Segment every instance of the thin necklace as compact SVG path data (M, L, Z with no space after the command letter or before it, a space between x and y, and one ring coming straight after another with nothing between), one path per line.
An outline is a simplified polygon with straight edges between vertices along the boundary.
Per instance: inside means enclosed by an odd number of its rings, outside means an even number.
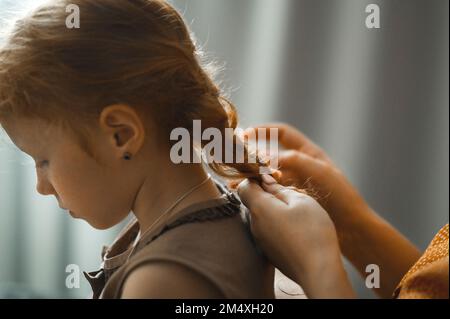
M162 217L166 215L170 212L184 199L206 183L211 179L211 174L206 174L208 175L206 179L199 184L195 185L180 197L155 220L144 232L139 236L138 234L138 238L135 242L129 254L128 253L127 262L131 256L140 242L141 239L152 230L155 225L160 221Z

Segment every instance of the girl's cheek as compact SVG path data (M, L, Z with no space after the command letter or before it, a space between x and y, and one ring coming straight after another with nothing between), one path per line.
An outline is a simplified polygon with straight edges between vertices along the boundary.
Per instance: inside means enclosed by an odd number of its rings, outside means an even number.
M47 171L47 177L48 181L52 186L54 190L58 197L62 198L64 201L64 192L65 194L64 188L64 184L67 183L68 178L64 176L64 171L58 171L57 168L53 167L49 167Z
M78 184L83 184L81 180L82 176L81 173L75 173L73 174L66 169L58 169L58 167L53 167L49 172L49 178L52 184L55 191L61 199L69 204L72 198L76 198L80 196L79 192L82 191L82 187Z

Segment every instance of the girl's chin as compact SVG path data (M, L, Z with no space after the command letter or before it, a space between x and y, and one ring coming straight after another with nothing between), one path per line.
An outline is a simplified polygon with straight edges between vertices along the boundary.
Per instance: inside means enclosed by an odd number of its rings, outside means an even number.
M116 224L105 223L104 221L95 220L93 219L85 219L78 216L75 216L73 215L71 216L77 219L83 219L92 227L98 230L106 230L116 225Z
M69 210L68 212L72 218L77 219L81 219L81 217L74 212Z

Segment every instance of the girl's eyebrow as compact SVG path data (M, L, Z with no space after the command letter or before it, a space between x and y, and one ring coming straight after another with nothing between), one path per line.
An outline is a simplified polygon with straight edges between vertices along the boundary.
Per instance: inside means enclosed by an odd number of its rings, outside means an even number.
M19 142L15 143L17 142L14 143L19 150L25 153L30 155L31 157L31 153L30 150L29 150L20 143Z
M29 154L23 147L15 143L15 145L20 151L24 153Z

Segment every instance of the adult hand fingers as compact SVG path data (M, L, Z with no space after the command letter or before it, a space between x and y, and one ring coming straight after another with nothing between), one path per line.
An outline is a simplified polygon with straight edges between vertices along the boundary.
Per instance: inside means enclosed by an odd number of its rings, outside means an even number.
M244 131L248 135L254 133L256 138L263 138L270 139L270 129L278 129L278 137L280 144L289 149L299 149L303 147L303 146L310 141L301 133L292 127L286 124L280 123L270 123L266 124L260 125L250 128ZM265 136L260 135L258 134L265 133Z
M329 164L325 162L312 157L307 154L297 151L284 151L279 158L279 170L281 171L281 175L278 179L281 184L295 184L298 186L304 186L303 184L307 183L309 179L323 176L324 179L330 168Z
M246 179L238 185L238 193L243 203L250 211L252 215L256 214L260 214L267 211L275 211L283 207L285 208L285 203L275 196L267 192L257 183Z
M260 138L264 138L269 141L270 135L270 129L273 128L278 130L278 141L284 148L292 150L296 150L301 151L313 157L318 158L325 161L331 161L322 149L318 146L305 135L300 131L292 126L282 123L269 123L267 124L259 125L252 128L248 128L245 132L246 136L251 136L251 134L255 134L256 139ZM259 136L260 133L264 134L265 131L265 136ZM266 129L264 130L257 130L259 129Z
M262 187L265 191L271 194L280 200L288 206L292 206L304 202L308 199L308 196L298 191L297 191L295 187L286 187L281 185L277 183L275 179L269 175L263 175L262 178L263 182Z

